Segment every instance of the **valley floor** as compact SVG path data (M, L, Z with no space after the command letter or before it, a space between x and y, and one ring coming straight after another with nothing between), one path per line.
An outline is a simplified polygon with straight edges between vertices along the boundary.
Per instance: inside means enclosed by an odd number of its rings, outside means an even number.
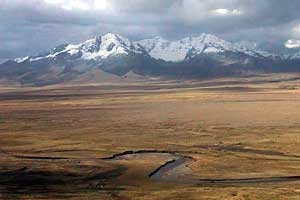
M230 199L234 200L281 199L300 199L300 76L288 74L274 74L257 77L235 78L195 81L142 82L110 85L52 86L37 88L24 87L14 88L4 87L0 89L0 199L118 199L122 200L131 199L147 200L164 199Z

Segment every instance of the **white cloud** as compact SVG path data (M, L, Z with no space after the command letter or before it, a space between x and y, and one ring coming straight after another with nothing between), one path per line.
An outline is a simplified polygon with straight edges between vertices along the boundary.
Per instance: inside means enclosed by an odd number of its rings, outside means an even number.
M63 4L67 2L64 0L45 0L43 1L49 4Z
M99 10L106 10L108 8L108 4L107 0L95 0L94 3L94 9Z
M228 15L226 16L231 15L241 15L242 13L243 12L237 9L229 10L230 9L220 8L218 9L211 10L211 13L214 15L224 16Z
M221 15L226 15L230 12L229 11L228 9L223 9L222 8L218 9L212 10L212 14L213 13Z
M204 32L214 34L231 41L244 40L256 41L259 45L266 44L268 49L273 50L279 49L285 51L284 44L287 39L300 40L300 13L298 9L300 5L300 0L292 0L288 4L281 0L157 0L44 0L0 0L0 38L2 42L0 50L9 50L13 52L22 53L30 50L34 51L47 49L61 43L68 42L72 43L79 42L94 36L108 32L116 32L134 38L150 37L160 35L168 39L179 38L191 35L196 35ZM293 49L295 44L290 43L286 45ZM32 38L31 41L24 40L24 38ZM37 33L35 37L31 37L33 33ZM0 51L0 58L4 55Z
M300 40L299 40L290 39L285 42L285 47L288 48L292 49L293 48L300 48Z
M242 15L243 13L241 10L235 9L234 10L233 9L231 13L234 15Z
M65 4L61 7L68 10L78 9L79 10L90 10L91 8L86 2L79 0L71 0L66 3L68 4Z
M45 3L50 4L56 5L63 9L70 11L73 10L81 10L85 11L90 10L106 10L108 7L108 1L106 0L93 0L89 1L83 0L44 0Z

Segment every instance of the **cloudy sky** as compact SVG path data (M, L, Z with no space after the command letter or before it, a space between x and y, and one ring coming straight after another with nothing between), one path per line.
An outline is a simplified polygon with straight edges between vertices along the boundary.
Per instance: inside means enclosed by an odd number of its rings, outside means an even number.
M257 44L263 48L270 50L286 52L288 50L300 51L300 6L300 0L26 0L25 0L0 0L0 60L20 56L30 55L56 46L63 43L75 43L83 41L97 35L101 35L110 32L118 33L131 39L140 39L153 37L159 35L170 40L203 33L210 33L231 41L239 41L246 40Z

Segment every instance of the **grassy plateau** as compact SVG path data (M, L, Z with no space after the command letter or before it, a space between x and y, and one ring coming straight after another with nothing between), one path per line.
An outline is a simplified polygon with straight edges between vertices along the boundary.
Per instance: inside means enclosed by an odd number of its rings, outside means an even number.
M288 74L273 74L256 77L230 78L196 81L157 81L104 85L61 85L42 87L0 87L0 199L66 199L75 200L79 199L154 200L180 199L219 200L292 200L300 199L300 76ZM161 177L151 178L155 170L161 171ZM179 156L190 161L175 162ZM117 158L109 158L116 154ZM169 169L163 168L169 164Z

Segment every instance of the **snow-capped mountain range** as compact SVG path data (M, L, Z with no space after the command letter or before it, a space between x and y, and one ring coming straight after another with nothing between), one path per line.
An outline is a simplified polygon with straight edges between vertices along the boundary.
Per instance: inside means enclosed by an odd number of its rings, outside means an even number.
M209 34L202 34L198 36L188 37L175 41L171 41L158 37L136 41L132 41L118 34L108 33L108 34L96 37L79 44L64 44L50 50L34 56L28 56L8 61L0 66L0 79L6 79L18 81L22 83L34 83L47 84L76 79L87 73L92 74L95 70L102 73L109 73L121 77L126 76L126 74L136 74L139 76L147 76L179 78L221 76L240 75L252 73L285 72L300 71L300 54L290 55L279 55L260 50L253 45L245 41L238 43L228 42L213 35Z
M63 55L67 54L71 58L73 57L78 59L91 60L97 60L104 59L110 56L126 54L130 52L137 53L142 53L141 47L135 45L128 39L116 34L109 33L103 36L98 36L92 39L86 41L82 43L74 45L75 44L68 44L62 45L53 49L48 52L36 56L28 57L30 56L15 59L16 62L20 63L28 61L31 62L44 59L55 59Z
M152 57L156 59L160 59L165 61L178 62L185 60L191 51L194 56L205 53L218 53L227 51L243 53L250 56L265 58L278 58L278 56L274 54L259 50L254 48L252 49L245 45L227 42L211 34L202 34L196 37L188 37L175 41L171 41L164 39L161 37L156 37L152 39L147 39L139 41L133 41L133 42L126 38L117 34L109 33L103 36L99 36L76 45L72 44L59 46L46 53L39 55L30 57L16 58L15 61L19 63L27 61L35 61L43 59L54 59L63 54L67 53L70 57L74 56L74 57L86 60L97 60L104 59L110 56L122 55L127 55L130 53L143 54L147 53Z
M136 42L138 44L145 48L148 53L153 57L157 59L161 59L167 61L171 61L175 62L182 61L187 58L189 52L193 52L194 56L205 53L218 53L227 51L244 53L250 56L259 57L277 57L270 53L262 51L255 49L251 49L241 45L228 42L217 37L213 35L207 34L202 34L197 37L187 37L177 41L169 41L164 39L160 37L157 37L153 39L148 39Z

